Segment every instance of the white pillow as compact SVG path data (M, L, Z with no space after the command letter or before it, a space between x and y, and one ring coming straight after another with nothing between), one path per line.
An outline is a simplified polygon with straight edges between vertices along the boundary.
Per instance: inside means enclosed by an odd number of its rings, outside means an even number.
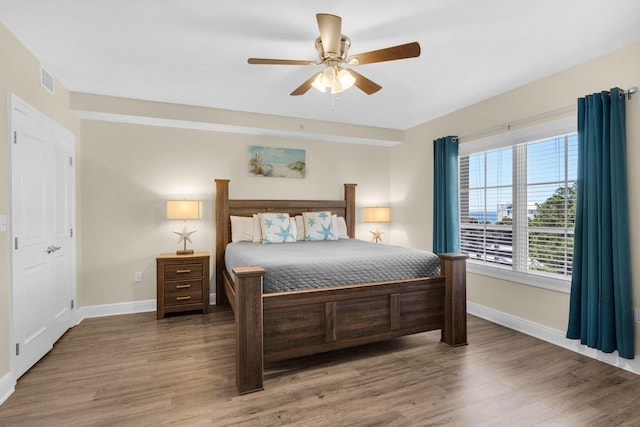
M297 231L296 236L296 241L304 241L305 239L305 233L304 220L302 215L296 215L295 218Z
M291 228L291 233L293 237L293 242L296 242L297 240L297 233L298 235L297 228L297 223L295 218L294 217L290 217L289 220L290 220Z
M253 220L251 217L231 216L230 215L231 225L232 242L238 242L245 241L252 242L254 234L253 225Z
M258 214L260 221L262 236L262 243L277 243L294 242L294 237L291 232L292 231L291 222L288 213L260 213Z
M347 228L345 220L343 217L338 217L335 213L332 217L332 224L335 236L339 239L348 239L349 237L347 233Z
M332 223L332 216L330 211L323 211L319 212L303 212L304 225L305 229L305 240L309 241L316 240L336 240L333 230Z
M253 214L253 238L252 242L255 243L261 243L262 241L262 235L260 221L258 214Z

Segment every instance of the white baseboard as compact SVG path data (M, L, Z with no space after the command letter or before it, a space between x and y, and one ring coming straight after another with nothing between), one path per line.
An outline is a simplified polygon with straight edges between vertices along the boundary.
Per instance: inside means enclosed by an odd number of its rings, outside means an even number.
M128 314L147 312L156 310L156 300L146 300L144 301L140 301L120 303L80 307L76 312L76 325L86 318L103 317L108 316Z
M619 357L617 352L608 354L586 346L581 344L578 340L567 339L564 331L561 331L502 312L477 304L471 302L467 302L467 309L468 313L492 322L523 333L564 348L589 357L640 375L640 358L636 358L631 360Z
M80 307L76 312L76 325L86 318L102 317L115 315L130 314L155 311L156 309L156 301L154 298L153 300L149 300L121 303ZM215 293L210 294L210 304L215 304Z
M9 372L3 376L0 380L0 405L2 405L10 396L15 390L16 380L14 377L12 372Z

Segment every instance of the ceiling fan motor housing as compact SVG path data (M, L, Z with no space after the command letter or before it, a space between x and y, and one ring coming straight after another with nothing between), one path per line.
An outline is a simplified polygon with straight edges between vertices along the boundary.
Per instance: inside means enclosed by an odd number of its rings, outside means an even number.
M340 53L325 52L322 42L321 38L317 37L315 41L315 47L318 52L321 61L330 60L342 60L346 59L348 51L351 45L351 41L350 38L344 35L341 35L340 44Z

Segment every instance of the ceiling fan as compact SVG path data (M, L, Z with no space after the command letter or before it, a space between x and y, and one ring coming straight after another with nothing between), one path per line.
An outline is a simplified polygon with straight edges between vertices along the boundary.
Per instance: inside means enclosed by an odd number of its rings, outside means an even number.
M351 45L351 40L341 33L341 18L334 14L316 14L320 35L315 41L315 47L318 52L320 60L316 61L260 58L248 58L248 64L303 65L324 65L324 70L316 73L294 90L290 95L295 96L304 94L312 87L322 92L334 94L341 93L354 85L367 94L370 95L380 90L381 86L350 68L344 68L343 64L353 66L409 58L418 57L421 51L419 43L413 42L354 55L346 56Z

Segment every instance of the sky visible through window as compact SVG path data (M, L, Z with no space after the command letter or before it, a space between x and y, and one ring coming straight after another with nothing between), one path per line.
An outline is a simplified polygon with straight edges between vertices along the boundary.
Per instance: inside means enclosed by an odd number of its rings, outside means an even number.
M497 222L499 214L504 215L511 207L513 196L513 162L512 158L513 147L506 147L501 149L469 155L469 216L474 217L481 221ZM574 182L577 178L577 133L566 136L567 143L565 147L565 136L527 143L527 199L529 206L539 205L553 195L565 183L565 169L568 183ZM565 166L565 149L568 151L568 160Z

